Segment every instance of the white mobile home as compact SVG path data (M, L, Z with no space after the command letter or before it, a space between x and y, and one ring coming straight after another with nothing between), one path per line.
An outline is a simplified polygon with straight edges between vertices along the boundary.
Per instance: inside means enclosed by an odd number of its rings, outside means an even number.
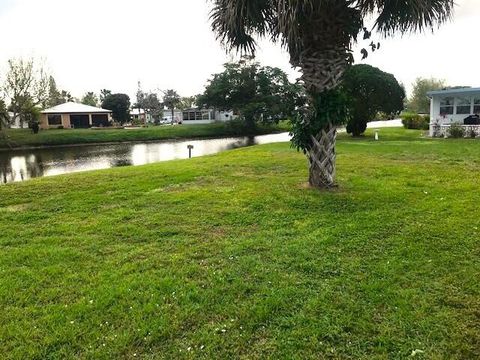
M477 135L480 135L480 88L460 88L456 89L451 89L427 92L431 101L430 110L430 136L445 136L451 124L458 124L464 127L468 131L475 131Z
M10 125L9 123L10 128L14 129L18 129L22 128L26 129L30 126L29 125L27 121L22 122L19 116L17 116L14 120L14 113L12 112L8 112L8 113L10 120Z
M149 124L154 123L154 120L152 115L147 113L144 109L134 108L130 111L130 116L132 120L137 121L139 121L144 124Z
M163 121L169 123L175 123L175 124L182 123L182 111L178 109L174 109L173 114L173 122L172 121L172 110L170 109L164 109L163 114Z
M189 109L185 109L182 114L183 122L185 124L201 124L217 122L217 121L224 122L237 118L232 111L219 111L208 109L191 108Z

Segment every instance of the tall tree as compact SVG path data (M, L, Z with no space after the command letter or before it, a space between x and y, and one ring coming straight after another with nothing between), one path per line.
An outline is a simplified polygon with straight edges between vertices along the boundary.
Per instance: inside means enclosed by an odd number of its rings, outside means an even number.
M100 97L99 95L100 103L104 103L103 102L106 98L108 96L112 94L112 91L107 89L101 89L100 92Z
M183 110L194 107L194 106L196 103L197 97L195 96L189 96L187 97L181 97L179 104L177 107L181 110Z
M432 27L449 19L454 5L454 0L407 0L401 1L381 0L213 0L214 6L212 12L212 26L218 37L228 48L254 53L256 48L255 36L268 36L274 41L279 40L290 54L290 63L302 71L302 80L308 96L308 104L293 126L293 144L307 154L310 162L310 185L317 187L330 187L334 185L335 173L335 155L336 126L348 120L347 101L338 89L343 73L353 61L352 46L362 30L365 39L371 36L370 30L364 27L364 19L373 18L376 30L385 35L392 35L398 32L418 31ZM372 50L378 49L378 45L371 42ZM363 49L364 58L368 52Z
M130 113L130 99L128 95L124 94L108 94L104 99L102 103L102 108L107 109L112 111L112 116L115 121L121 124L123 124L129 120L130 116L129 111Z
M432 78L422 78L420 77L415 80L413 87L412 95L408 102L408 110L413 111L419 113L430 113L430 101L427 96L427 91L439 90L445 88L446 84L444 80Z
M137 96L136 94L137 102L132 106L135 108L142 109L145 113L151 116L156 121L160 120L163 114L163 104L159 99L157 94L152 92L144 92L141 87L140 83L139 81L138 87Z
M174 112L175 108L179 106L181 99L180 95L174 90L173 89L169 89L165 91L164 90L163 102L164 106L171 111L172 122L173 124L174 118Z
M350 118L347 124L347 132L357 137L367 129L367 122L372 121L378 112L383 112L390 115L397 114L403 109L405 96L404 88L399 84L395 77L391 74L384 72L377 68L366 64L361 64L353 66L346 71L343 77L342 88L348 96L349 102Z
M8 69L3 90L9 101L9 109L13 115L10 121L15 122L19 117L22 127L32 111L32 107L40 107L49 99L49 83L50 77L46 72L42 64L35 63L34 59L10 59L8 62Z
M136 103L132 106L135 108L141 109L144 101L145 99L146 94L143 90L141 86L141 82L139 80L138 82L138 86L136 96Z
M74 101L74 99L68 91L64 90L59 90L56 84L56 82L52 75L50 76L48 82L48 96L46 100L42 104L43 108L53 107L70 101Z
M163 115L163 108L164 108L162 103L159 99L157 94L155 93L147 93L144 98L143 100L142 107L144 109L145 113L151 115L154 120L156 121L160 120Z
M209 81L203 94L198 96L197 103L202 107L209 107L225 111L232 110L240 115L249 129L253 129L258 121L269 122L274 122L291 116L298 105L302 94L301 87L295 84L290 83L287 74L278 68L262 67L250 57L244 57L238 62L224 64L225 69L222 73L216 74Z
M86 93L85 93L81 100L81 103L87 105L96 107L97 105L98 107L98 99L97 95L93 92L88 92Z
M62 103L71 102L75 102L75 98L72 96L70 92L65 90L61 90L60 94L61 102Z
M61 99L61 94L57 87L56 82L53 76L49 76L48 93L48 99L42 104L44 108L45 108L53 107L60 104L64 102L62 98Z

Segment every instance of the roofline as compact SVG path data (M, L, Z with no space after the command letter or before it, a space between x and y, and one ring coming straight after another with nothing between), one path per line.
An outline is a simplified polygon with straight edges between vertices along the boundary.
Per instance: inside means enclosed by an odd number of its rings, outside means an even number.
M106 109L103 111L52 111L44 110L46 111L41 111L41 114L101 114L112 113L112 111L110 110L106 110Z
M439 90L431 91L427 92L427 96L439 95L454 94L465 93L480 92L480 87L475 87L477 88L461 88L451 89Z

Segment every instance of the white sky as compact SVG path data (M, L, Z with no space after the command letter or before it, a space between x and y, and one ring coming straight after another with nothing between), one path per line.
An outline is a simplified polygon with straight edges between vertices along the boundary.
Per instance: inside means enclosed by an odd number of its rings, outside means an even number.
M174 88L183 96L200 93L211 74L222 70L222 64L231 58L215 39L208 20L209 3L205 0L0 0L0 79L4 72L6 61L12 57L33 57L46 59L48 67L55 77L60 88L71 91L72 95L79 97L86 91L98 92L102 87L134 96L139 80L145 90ZM454 20L437 30L434 35L430 33L382 40L375 36L382 44L381 50L370 55L366 62L392 73L410 90L411 84L417 76L443 78L451 85L480 86L480 49L478 37L480 33L480 0L457 0L458 5ZM261 48L256 57L264 65L277 66L288 72L294 80L297 75L288 64L288 56L280 47L261 40Z

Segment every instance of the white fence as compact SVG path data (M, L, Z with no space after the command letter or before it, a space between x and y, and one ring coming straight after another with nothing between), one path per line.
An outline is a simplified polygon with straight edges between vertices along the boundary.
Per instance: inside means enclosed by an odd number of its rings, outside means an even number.
M451 125L447 124L443 125L433 124L432 127L432 136L435 137L449 137L450 135L450 129ZM480 137L480 125L457 125L464 129L464 137L472 137L472 134L475 134L475 137Z

